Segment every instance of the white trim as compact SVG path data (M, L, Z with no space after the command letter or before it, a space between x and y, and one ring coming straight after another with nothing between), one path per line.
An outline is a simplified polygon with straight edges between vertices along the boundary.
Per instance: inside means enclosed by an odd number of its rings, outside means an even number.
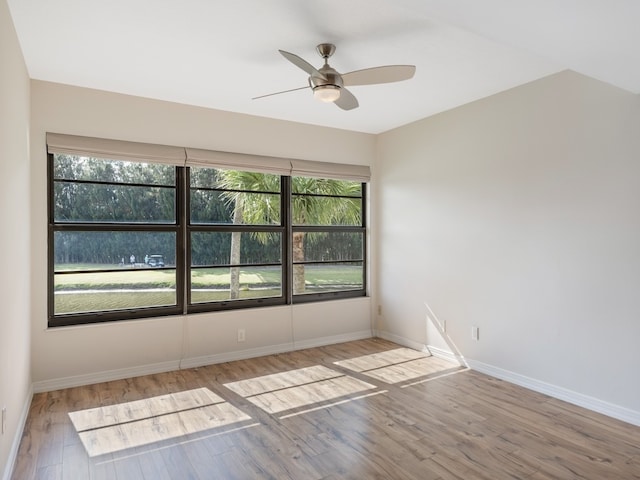
M372 338L372 334L371 330L361 330L363 331L324 337L315 338L306 340L296 340L294 344L296 350L319 347L329 345L365 339Z
M468 367L468 365L465 358L452 352L435 346L427 345L427 350L435 357L441 358L452 362L460 364L461 366Z
M422 352L427 353L435 357L441 358L462 365L460 366L468 367L466 360L461 356L447 350L429 345L425 345L385 331L376 331L375 336Z
M468 366L473 370L501 379L573 404L608 416L640 427L640 412L573 391L519 374L494 366L470 359L466 359Z
M2 478L4 480L10 480L12 475L19 448L33 397L34 391L33 386L31 386L27 394L27 398L22 410L18 423L18 427L16 430L11 446Z
M235 351L189 358L186 358L181 361L181 369L201 367L221 363L258 357L287 352L293 350L291 343L280 344Z
M421 352L430 353L426 345L421 343L419 343L401 336L384 331L375 330L374 334L377 337L396 343Z
M197 357L183 359L181 362L181 369L194 368L221 363L282 353L304 349L364 339L372 336L369 330L333 336L323 337L281 344L222 353Z
M166 362L106 371L67 377L36 382L32 385L35 393L39 393L68 388L87 385L104 382L129 378L140 376L166 372L180 369L180 360Z

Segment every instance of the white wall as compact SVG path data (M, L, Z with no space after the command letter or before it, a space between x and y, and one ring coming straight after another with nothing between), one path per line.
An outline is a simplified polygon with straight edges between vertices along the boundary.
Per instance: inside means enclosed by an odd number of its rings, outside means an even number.
M0 317L0 408L7 407L7 429L0 437L0 478L7 478L21 433L22 425L31 396L30 355L30 269L31 265L29 251L30 234L29 213L29 79L6 1L0 0L0 182L0 223L2 230L0 234L0 303L2 310Z
M600 409L635 423L640 423L640 219L640 97L568 71L499 94L381 135L378 140L374 198L377 274L376 290L383 310L376 327L383 335L410 342L457 348L473 367L500 375ZM433 327L426 328L426 301L440 321L446 321L447 337L441 338ZM472 324L480 327L480 341L471 340Z
M46 267L34 271L31 294L33 313L32 373L37 391L185 366L192 366L308 346L371 336L369 298L284 307L279 307L161 318L96 325L47 329L46 292ZM370 135L267 119L32 80L31 89L31 149L32 155L31 200L34 206L31 219L33 242L31 253L34 264L45 266L47 261L46 174L45 132L51 132L306 159L369 165L374 159L375 137ZM246 343L237 343L237 328L246 329Z

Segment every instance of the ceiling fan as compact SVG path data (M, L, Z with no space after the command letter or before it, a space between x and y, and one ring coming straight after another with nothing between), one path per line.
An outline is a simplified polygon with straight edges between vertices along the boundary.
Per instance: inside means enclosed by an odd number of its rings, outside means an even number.
M389 65L363 69L341 74L328 64L328 60L335 52L335 45L328 43L317 44L316 50L324 60L324 64L321 68L317 69L300 57L292 53L281 50L278 50L285 58L308 74L308 86L288 90L255 97L252 99L257 99L308 88L312 89L314 98L326 103L333 102L340 108L344 110L351 110L359 106L357 99L346 87L351 86L379 84L407 80L414 76L416 67L412 65Z

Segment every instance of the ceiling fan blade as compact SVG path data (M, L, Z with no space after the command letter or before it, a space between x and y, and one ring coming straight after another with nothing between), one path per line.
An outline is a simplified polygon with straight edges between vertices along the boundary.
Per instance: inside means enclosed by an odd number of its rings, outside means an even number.
M300 87L283 91L262 95L261 96L253 97L252 100L254 100L285 93L287 93L304 89L311 88L308 86L303 86L305 87Z
M289 52L278 50L285 58L298 67L303 70L310 75L318 77L322 79L327 80L325 76L321 73L314 67L305 60L298 56Z
M344 110L351 110L357 108L359 104L356 98L350 91L343 87L342 87L340 92L340 96L334 103L340 108Z
M385 66L375 67L350 72L342 75L343 82L345 86L369 85L376 84L388 83L407 80L413 77L415 73L416 67L412 65L389 65Z

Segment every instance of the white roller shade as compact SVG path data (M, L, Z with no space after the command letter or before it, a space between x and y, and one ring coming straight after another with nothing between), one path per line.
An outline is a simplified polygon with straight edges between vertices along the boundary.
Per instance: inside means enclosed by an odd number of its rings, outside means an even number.
M369 166L354 165L312 161L306 160L292 159L291 176L300 176L337 179L365 182L370 181L371 172Z
M366 166L285 158L190 148L133 142L53 133L47 133L47 153L55 153L130 161L206 167L261 172L270 174L330 178L366 182L370 181L370 167Z
M184 165L186 158L185 148L181 147L159 145L143 143L87 137L52 133L47 133L47 147L48 153L55 153L139 162L162 163L174 165Z
M188 148L186 149L187 159L186 166L197 166L236 170L249 171L281 175L289 175L291 170L291 160L283 158L228 152Z

